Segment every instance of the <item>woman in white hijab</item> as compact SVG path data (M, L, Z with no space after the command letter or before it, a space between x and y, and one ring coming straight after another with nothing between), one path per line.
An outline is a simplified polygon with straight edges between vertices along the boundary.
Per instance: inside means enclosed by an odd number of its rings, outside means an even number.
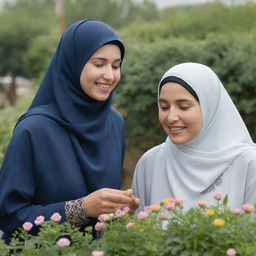
M158 98L159 120L168 137L165 142L147 151L140 159L136 167L132 187L135 194L141 201L140 209L153 204L159 204L163 199L171 197L183 199L185 209L191 208L198 200L204 200L209 204L213 203L215 193L220 192L223 196L228 195L228 205L232 208L241 208L244 203L256 203L256 148L240 115L227 92L216 74L207 66L196 63L183 63L173 67L164 74L158 86Z

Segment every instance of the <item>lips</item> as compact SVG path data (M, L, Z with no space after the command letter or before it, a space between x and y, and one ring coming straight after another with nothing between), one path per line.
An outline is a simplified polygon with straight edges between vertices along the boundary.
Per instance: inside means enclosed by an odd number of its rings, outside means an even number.
M169 133L175 135L181 133L185 128L185 126L181 126L177 127L178 126L172 127L174 126L168 126Z
M185 128L183 127L170 127L168 128L172 131L176 131L183 130Z

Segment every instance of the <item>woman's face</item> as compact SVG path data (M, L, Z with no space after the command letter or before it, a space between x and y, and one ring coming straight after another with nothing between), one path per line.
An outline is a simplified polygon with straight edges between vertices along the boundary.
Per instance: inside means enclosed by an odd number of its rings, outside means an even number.
M163 85L161 89L158 102L159 106L159 120L164 130L174 144L184 144L189 142L198 135L202 127L203 123L201 110L199 102L182 86L174 82L170 82Z
M112 44L108 44L99 48L91 57L85 65L82 71L80 78L80 82L82 90L90 97L96 100L101 101L107 100L111 92L115 87L120 80L121 72L120 68L121 60L121 52L118 46Z

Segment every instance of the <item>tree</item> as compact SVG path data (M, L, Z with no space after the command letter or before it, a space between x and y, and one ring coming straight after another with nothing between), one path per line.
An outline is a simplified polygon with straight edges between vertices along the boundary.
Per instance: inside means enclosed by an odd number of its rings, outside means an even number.
M152 2L148 0L144 0L141 4L136 3L132 0L71 0L65 2L65 20L67 25L69 25L76 21L83 19L98 19L116 28L120 28L132 22L136 21L147 21L155 19L158 17L158 11L156 5Z
M9 90L8 90L11 105L15 103L15 91L16 87L15 78L17 75L33 78L39 74L31 74L29 67L27 64L27 59L26 55L30 48L33 40L40 35L49 33L50 26L48 22L53 21L54 14L53 16L54 9L51 11L50 7L45 5L48 1L39 0L35 1L27 0L21 0L15 5L6 5L3 13L1 14L0 19L1 26L0 27L0 76L10 75L12 78L12 82ZM45 19L47 14L50 19Z

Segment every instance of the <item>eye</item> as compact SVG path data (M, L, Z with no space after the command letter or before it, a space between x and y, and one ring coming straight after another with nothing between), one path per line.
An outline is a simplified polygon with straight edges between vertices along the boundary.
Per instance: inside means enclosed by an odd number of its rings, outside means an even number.
M180 106L180 109L185 111L186 110L187 110L191 107L185 106Z
M120 61L119 60L112 63L112 68L115 69L120 69L121 65Z
M120 65L112 65L112 68L115 69L119 69L120 67Z
M169 106L159 106L162 111L167 111L169 108Z
M102 67L104 65L101 63L95 63L93 64L97 67Z

